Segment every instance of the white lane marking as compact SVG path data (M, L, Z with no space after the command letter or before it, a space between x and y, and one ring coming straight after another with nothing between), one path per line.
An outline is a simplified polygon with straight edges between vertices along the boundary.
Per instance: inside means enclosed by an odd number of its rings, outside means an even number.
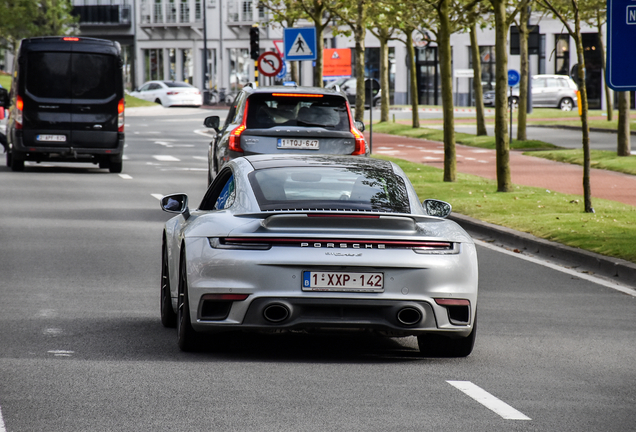
M56 357L71 357L74 352L75 351L59 350L49 350L48 353L52 354Z
M152 194L150 195L158 200L161 200L162 199L164 195L160 194Z
M208 157L202 156L193 156L193 158L199 160L208 161Z
M2 414L1 407L0 408L0 432L6 432L6 428L4 423Z
M589 281L618 291L636 298L636 289L632 288L628 286L614 281L610 281L597 276L595 276L584 273L552 263L548 261L531 256L525 253L517 253L495 245L479 240L475 240L475 243L486 248L506 254L537 264Z
M123 179L128 180L133 179L133 177L127 174L119 174L119 176Z
M476 385L469 381L447 381L448 383L456 388L505 419L510 420L531 420L530 418Z
M129 160L128 156L124 155L122 156L122 160Z
M154 158L157 160L165 162L179 161L181 160L177 158L169 155L153 155L153 159Z
M169 167L165 168L160 168L161 171L208 171L208 169L206 168L181 168L173 167L175 168Z

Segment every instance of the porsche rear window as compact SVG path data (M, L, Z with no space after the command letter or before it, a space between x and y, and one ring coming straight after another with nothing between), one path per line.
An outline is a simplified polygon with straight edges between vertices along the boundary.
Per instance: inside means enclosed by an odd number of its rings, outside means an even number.
M250 181L261 210L304 210L308 209L327 210L380 211L396 213L411 213L405 182L390 170L367 167L354 167L324 166L322 167L290 167L261 169L250 173Z
M263 129L280 126L322 127L329 130L346 131L350 130L346 100L343 96L312 94L304 96L302 94L292 95L254 94L249 97L248 102L247 129Z

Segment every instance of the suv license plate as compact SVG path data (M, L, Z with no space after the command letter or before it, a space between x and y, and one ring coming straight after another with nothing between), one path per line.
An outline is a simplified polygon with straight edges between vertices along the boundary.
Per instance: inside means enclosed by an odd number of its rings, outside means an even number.
M36 138L37 141L54 142L66 142L66 136L64 135L37 135Z
M327 291L350 292L383 292L384 273L334 272L319 272L303 271L302 291Z
M319 140L313 139L280 139L279 137L277 144L277 149L304 149L319 150Z

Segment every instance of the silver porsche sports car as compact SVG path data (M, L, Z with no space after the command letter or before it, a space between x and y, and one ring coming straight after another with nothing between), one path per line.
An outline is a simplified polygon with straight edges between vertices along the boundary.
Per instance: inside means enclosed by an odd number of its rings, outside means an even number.
M161 201L162 210L177 214L165 224L162 249L161 316L163 325L177 328L179 348L186 351L195 350L204 343L213 345L229 331L281 332L286 331L371 331L391 337L416 336L422 356L468 356L472 351L475 339L478 283L478 268L475 246L469 235L454 222L444 219L451 211L450 204L436 200L426 200L421 204L407 177L397 165L386 161L346 156L259 155L238 158L229 162L217 175L197 209L190 209L186 194L166 195Z

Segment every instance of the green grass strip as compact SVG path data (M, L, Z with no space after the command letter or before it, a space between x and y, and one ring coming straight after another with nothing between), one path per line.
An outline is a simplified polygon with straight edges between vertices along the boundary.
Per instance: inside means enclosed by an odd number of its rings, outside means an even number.
M435 198L449 202L453 207L453 211L484 221L531 234L541 238L605 255L636 262L636 207L601 199L593 199L594 214L584 212L583 200L581 196L564 194L540 188L514 185L514 192L506 193L497 192L496 181L472 175L457 173L457 182L443 182L443 170L425 165L394 158L375 156L380 159L391 160L400 166L411 180L421 200L428 198Z

